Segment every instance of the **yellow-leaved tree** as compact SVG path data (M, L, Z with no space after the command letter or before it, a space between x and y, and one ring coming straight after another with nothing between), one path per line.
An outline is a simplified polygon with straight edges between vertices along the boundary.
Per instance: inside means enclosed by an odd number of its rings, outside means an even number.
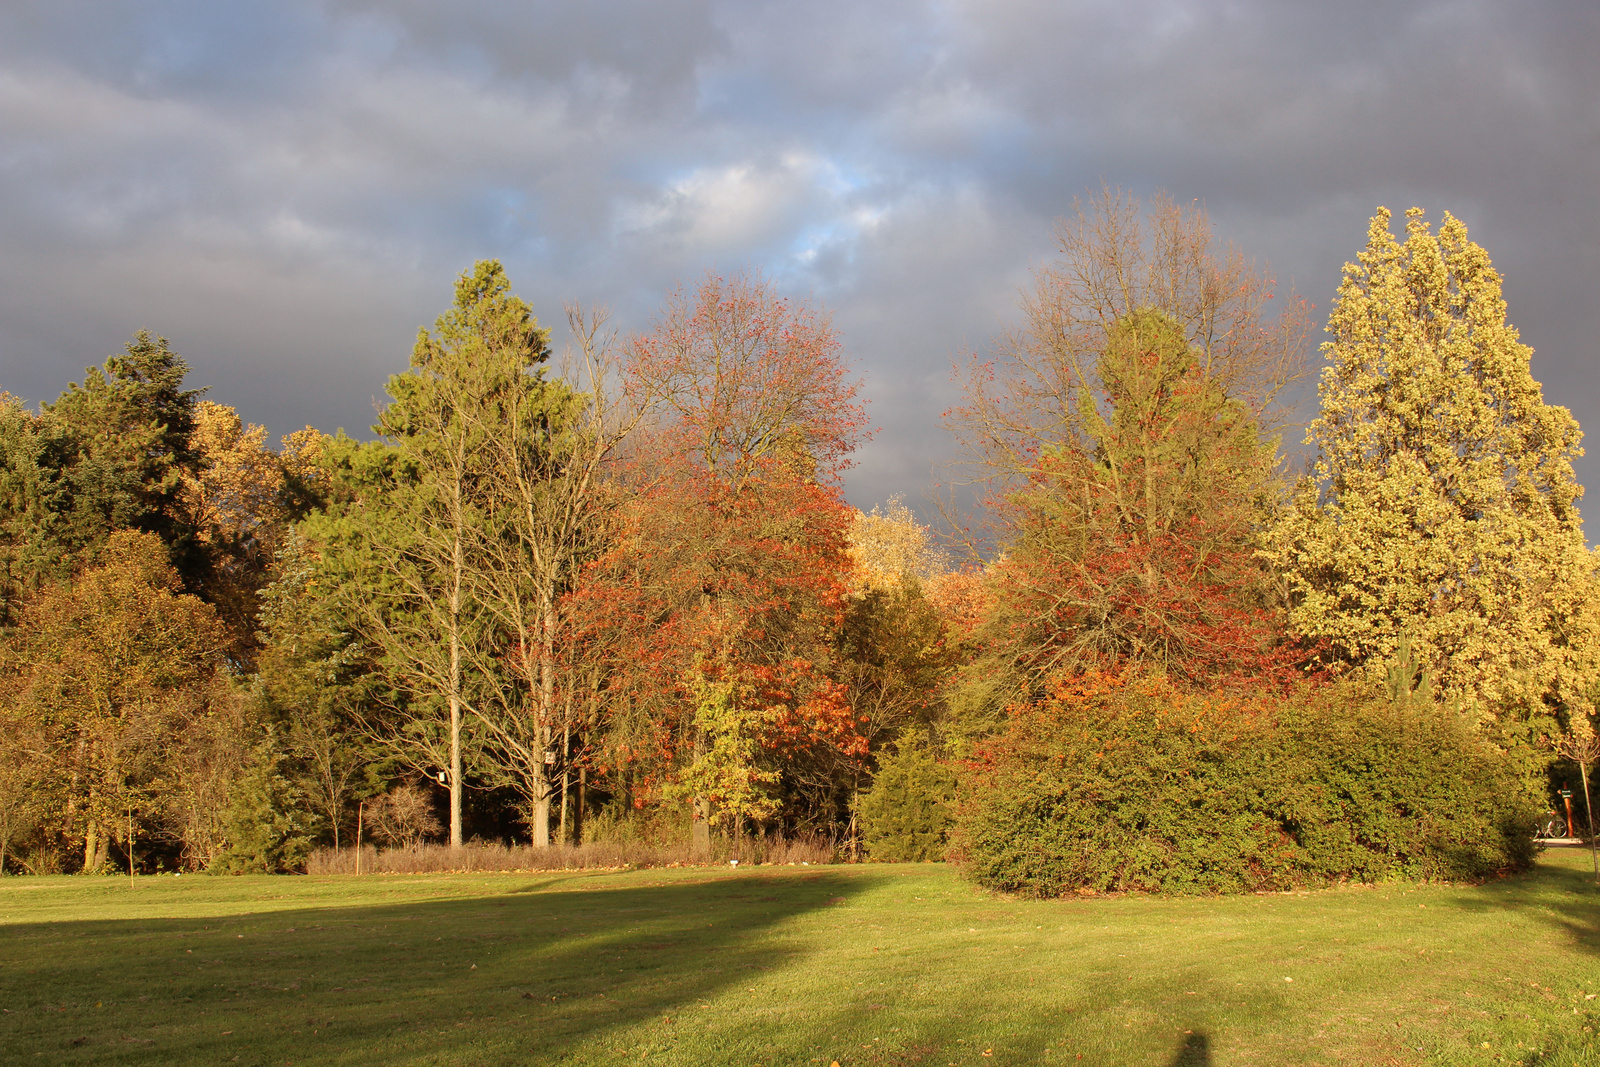
M948 564L929 527L918 523L914 514L899 495L895 495L883 506L874 506L870 513L854 512L848 533L848 550L854 570L853 579L858 591L872 589L893 590L906 580L928 581L948 571Z
M183 592L165 545L154 534L118 530L100 550L100 560L67 582L45 589L25 606L21 624L0 647L0 701L7 709L0 726L29 741L25 752L41 794L48 839L81 853L81 871L97 873L111 861L113 843L121 842L125 857L134 837L157 833L178 837L192 866L205 865L222 846L214 816L227 805L228 780L244 757L221 666L226 634L211 606Z
M1566 409L1546 404L1530 370L1531 351L1507 321L1500 277L1463 223L1448 214L1435 235L1416 207L1408 211L1404 243L1389 233L1390 212L1380 207L1357 263L1347 265L1329 321L1318 416L1308 427L1316 464L1276 526L1272 555L1286 577L1296 632L1325 644L1330 661L1381 675L1406 639L1411 656L1432 676L1438 698L1474 708L1497 743L1529 753L1566 703L1584 700L1593 682L1592 657L1581 641L1585 601L1592 595L1594 562L1581 530L1572 460L1581 454L1579 425Z

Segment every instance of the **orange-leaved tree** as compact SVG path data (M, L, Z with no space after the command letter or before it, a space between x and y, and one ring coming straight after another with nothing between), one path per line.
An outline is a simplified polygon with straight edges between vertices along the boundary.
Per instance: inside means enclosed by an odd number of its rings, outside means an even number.
M851 463L851 454L866 434L867 419L857 399L860 383L850 378L841 357L841 343L823 309L780 296L770 281L755 272L727 276L708 274L691 295L680 289L669 298L653 331L632 341L628 371L632 388L659 405L665 417L659 428L662 442L684 461L736 490L770 463L803 461L813 467L816 480L831 485Z
M1084 410L1085 441L1046 446L1026 486L1011 494L1014 528L1008 557L996 568L999 606L992 635L1010 665L1036 681L1058 670L1129 664L1156 669L1196 685L1243 677L1284 682L1293 676L1293 653L1281 647L1265 574L1255 558L1255 536L1271 499L1274 453L1247 409L1201 373L1175 319L1147 309L1126 317L1111 329L1098 367L1105 400Z
M1213 254L1205 215L1161 200L1145 222L1131 199L1107 193L1093 210L1062 226L1062 261L1043 272L1025 304L1026 327L1003 341L997 360L975 366L967 382L967 403L949 414L994 518L1002 556L989 570L995 607L986 629L988 644L957 703L973 733L988 730L1009 700L1039 694L1053 672L1130 665L1148 667L1199 685L1230 677L1288 678L1292 656L1281 649L1270 584L1255 557L1258 532L1276 495L1275 397L1303 368L1304 309L1293 301L1278 318L1266 315L1271 284L1233 252Z
M691 295L681 291L670 298L653 332L632 342L628 355L629 386L653 409L654 419L636 441L624 527L613 549L590 567L569 608L588 620L588 644L608 662L609 762L632 769L638 783L693 802L697 843L705 846L713 819L731 827L771 821L781 811L785 762L792 753L821 745L854 755L863 750L849 705L829 663L847 589L846 531L851 517L834 483L865 431L865 417L840 357L840 344L821 309L783 299L761 275L707 276Z

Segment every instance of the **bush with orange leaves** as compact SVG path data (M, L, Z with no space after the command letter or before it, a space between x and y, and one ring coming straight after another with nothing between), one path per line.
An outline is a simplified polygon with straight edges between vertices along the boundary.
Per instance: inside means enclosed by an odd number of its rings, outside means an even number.
M1532 860L1532 822L1538 804L1470 728L1436 705L1392 705L1381 696L1346 685L1296 689L1285 695L1184 691L1161 676L1092 672L1057 678L1045 699L1011 710L1008 728L965 760L952 855L980 885L1033 896L1115 891L1203 893L1260 891L1340 881L1479 879Z

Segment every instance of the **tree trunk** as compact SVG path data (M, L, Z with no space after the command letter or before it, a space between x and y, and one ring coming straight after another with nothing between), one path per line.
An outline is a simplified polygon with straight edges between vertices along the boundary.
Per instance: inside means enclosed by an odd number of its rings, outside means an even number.
M1589 763L1580 761L1580 770L1584 793L1586 813L1590 839L1592 863L1595 873L1596 884L1600 886L1600 854L1595 835L1595 825L1590 794L1589 775Z
M568 761L570 746L570 726L564 724L562 752L561 792L558 840L566 846L573 843L569 835L570 828L569 819L571 777Z
M858 830L857 810L859 805L860 794L857 788L851 807L847 833L849 844L848 851L852 862L860 862L860 844Z
M462 830L462 760L460 742L462 719L461 704L458 694L452 693L450 701L450 765L449 772L449 841L452 848L463 845Z
M581 766L578 773L577 786L574 808L574 814L572 840L572 845L581 845L583 838L583 820L586 802L586 790L587 766Z
M696 797L693 806L693 821L691 847L691 857L700 859L709 858L711 851L710 822L712 810L710 801L703 797Z
M549 797L546 795L534 800L533 831L533 843L536 848L547 848L550 843L549 827L550 811Z
M462 761L460 743L462 720L461 616L465 563L463 556L462 535L458 500L456 516L457 526L452 544L452 578L450 590L450 655L449 678L450 748L449 789L450 793L449 840L451 848L462 847Z
M551 741L551 723L555 691L555 669L553 646L557 621L555 604L551 589L541 590L543 601L541 615L538 652L539 656L539 692L537 712L535 797L534 844L539 847L549 847L550 780L545 760Z
M462 843L462 759L460 741L462 722L462 709L460 695L461 670L460 665L461 650L458 634L452 631L450 642L450 683L449 704L450 726L450 766L448 772L449 804L449 842L451 847L461 847Z
M547 765L543 762L548 743L546 731L542 728L536 732L536 754L532 829L534 846L542 848L548 847L550 843L549 827L550 819L550 786Z
M84 853L84 863L81 873L88 874L96 873L106 861L106 843L97 822L90 821L86 830Z

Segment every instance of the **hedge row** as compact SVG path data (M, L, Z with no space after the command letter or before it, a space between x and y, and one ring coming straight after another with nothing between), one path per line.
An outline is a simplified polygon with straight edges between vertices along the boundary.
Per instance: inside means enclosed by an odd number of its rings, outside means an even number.
M1245 892L1341 881L1476 879L1531 863L1538 798L1468 726L1432 703L1397 706L1352 687L1309 688L1280 699L1180 692L1162 679L1090 675L1062 681L1049 699L1014 712L1008 729L965 765L951 853L981 885L1029 895L1054 896L1075 891Z

